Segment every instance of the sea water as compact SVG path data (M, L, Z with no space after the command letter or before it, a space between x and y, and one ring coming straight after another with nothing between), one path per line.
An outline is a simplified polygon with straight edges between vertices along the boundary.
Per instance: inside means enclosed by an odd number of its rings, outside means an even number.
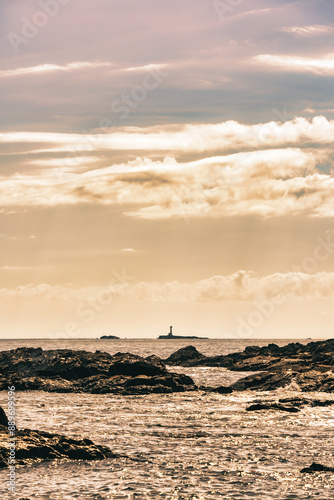
M62 500L73 499L177 499L181 500L234 499L315 499L328 500L334 498L334 475L329 473L301 474L299 470L315 461L327 465L334 466L333 449L334 407L303 408L298 414L272 411L245 412L247 405L257 399L268 399L301 395L297 386L293 384L289 387L265 393L250 391L225 395L200 392L143 395L137 396L45 393L41 391L17 392L17 424L19 428L39 429L79 438L88 437L96 443L109 446L113 451L137 459L132 461L124 459L96 461L42 462L16 468L17 494L7 492L8 469L0 470L0 498L4 500L15 498ZM164 340L138 339L112 340L77 339L73 340L0 340L0 351L23 346L31 347L84 349L88 351L129 352L145 356L153 354L165 358L181 347L191 344L204 354L210 355L241 351L248 345L266 345L271 341L283 346L288 340ZM247 374L239 372L231 372L223 368L199 367L195 368L169 367L171 371L188 374L199 384L211 386L227 385ZM305 396L320 399L333 399L333 395L326 393L312 393ZM7 409L7 392L0 392L0 405Z

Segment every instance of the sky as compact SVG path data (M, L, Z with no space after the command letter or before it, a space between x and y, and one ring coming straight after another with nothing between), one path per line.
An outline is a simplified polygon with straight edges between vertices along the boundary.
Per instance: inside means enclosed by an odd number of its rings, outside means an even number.
M173 326L175 334L225 338L332 338L334 318L334 113L333 90L334 68L334 8L332 0L16 0L0 0L0 318L1 338L94 338L106 335L155 338Z

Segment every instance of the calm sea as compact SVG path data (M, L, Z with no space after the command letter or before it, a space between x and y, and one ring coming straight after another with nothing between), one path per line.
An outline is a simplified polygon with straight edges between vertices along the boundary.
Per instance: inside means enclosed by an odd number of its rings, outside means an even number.
M229 395L198 393L157 394L141 396L130 396L46 393L37 391L17 393L17 423L19 428L41 429L77 437L88 437L97 443L108 445L113 451L142 459L138 462L108 460L95 462L76 461L70 462L48 462L17 468L17 495L9 494L6 489L8 471L0 470L0 498L5 500L15 498L62 500L77 499L177 499L181 500L234 499L315 499L328 500L334 498L334 475L326 473L309 475L301 475L299 470L314 461L333 466L333 444L334 412L332 407L306 408L296 414L273 412L245 412L247 404L259 398L273 398L300 394L295 384L287 388L268 393L247 392ZM164 340L141 339L109 340L80 339L64 340L40 340L0 340L0 350L13 349L20 346L82 349L89 351L128 352L145 356L155 354L164 358L181 347L191 344L204 354L211 355L243 350L246 345L267 345L270 341L282 345L292 341L276 340ZM197 383L211 386L231 383L245 374L218 368L190 368L174 367L170 370L189 374ZM307 396L333 400L333 394L315 393ZM0 391L0 405L7 409L7 394Z

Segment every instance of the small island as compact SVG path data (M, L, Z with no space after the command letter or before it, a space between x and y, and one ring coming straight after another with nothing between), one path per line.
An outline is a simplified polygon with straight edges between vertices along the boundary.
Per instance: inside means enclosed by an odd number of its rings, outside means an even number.
M172 331L173 327L171 326L170 325L170 330L168 334L169 335L161 335L157 338L160 339L208 339L207 337L189 336L177 336L173 335Z
M99 338L101 339L119 339L119 337L118 336L110 335L104 335Z

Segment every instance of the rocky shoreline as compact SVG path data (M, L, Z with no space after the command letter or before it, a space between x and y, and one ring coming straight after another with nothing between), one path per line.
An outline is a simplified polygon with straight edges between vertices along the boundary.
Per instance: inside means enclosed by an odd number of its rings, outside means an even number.
M197 389L192 379L186 375L171 373L157 356L151 356L146 358L126 353L118 353L112 356L107 353L99 351L94 353L83 351L65 350L44 350L40 348L19 348L14 350L0 352L0 390L7 390L9 385L14 385L17 390L41 390L51 392L80 392L96 394L112 393L125 395L138 394L183 392Z
M187 367L207 366L214 367L223 367L233 371L245 371L260 372L242 378L228 388L233 391L256 390L266 391L288 386L292 384L299 389L306 392L314 391L333 392L334 388L334 339L324 341L312 342L307 344L293 343L280 347L275 344L270 344L264 347L252 346L246 347L244 351L223 355L208 357L198 352L194 346L188 346L177 351L163 361L169 366L175 365Z
M57 350L44 350L40 348L21 348L0 352L0 390L7 390L9 386L15 385L16 390L41 390L52 392L133 395L195 391L215 392L221 394L247 390L268 391L295 384L298 389L307 392L312 391L333 392L334 384L333 365L334 339L306 344L293 343L282 347L271 344L265 347L248 347L242 352L210 357L205 356L191 346L180 349L164 360L154 355L145 358L127 353L118 353L114 355L99 351L91 352L61 349ZM106 459L133 460L123 455L114 454L107 446L97 445L87 438L79 439L37 430L24 429L15 431L15 459L17 465L24 465L45 460L101 460ZM182 366L186 367L205 366L223 367L235 371L258 371L240 379L229 386L209 387L197 386L191 378L183 374L178 374L168 370L171 366ZM251 400L245 408L246 412L271 411L295 414L307 407L322 407L334 405L334 400L309 398L299 394L298 397L263 399ZM5 413L0 406L0 468L8 467L10 448L8 436L8 421ZM313 462L309 467L302 468L301 473L333 473L333 468Z
M17 390L41 390L51 392L78 392L97 394L111 393L125 395L181 392L198 390L213 391L226 394L236 391L252 390L267 391L289 386L305 392L318 391L331 393L334 389L334 338L326 341L312 342L307 344L293 343L280 347L275 344L270 344L266 347L250 346L241 352L209 357L203 355L193 346L188 346L178 350L164 360L154 355L144 358L130 353L118 353L114 355L99 351L91 352L64 349L54 350L44 350L40 348L18 348L14 350L0 352L0 390L7 390L8 385L14 385ZM202 366L221 367L234 371L249 371L256 372L240 379L228 387L198 387L188 375L174 373L166 368L174 366L195 367Z
M26 465L32 462L47 460L96 460L121 458L122 456L114 453L106 446L94 444L90 439L78 439L70 438L66 436L37 430L26 429L20 430L15 429L15 465ZM0 469L9 466L8 461L10 454L11 447L9 442L8 423L7 417L3 409L0 406Z

